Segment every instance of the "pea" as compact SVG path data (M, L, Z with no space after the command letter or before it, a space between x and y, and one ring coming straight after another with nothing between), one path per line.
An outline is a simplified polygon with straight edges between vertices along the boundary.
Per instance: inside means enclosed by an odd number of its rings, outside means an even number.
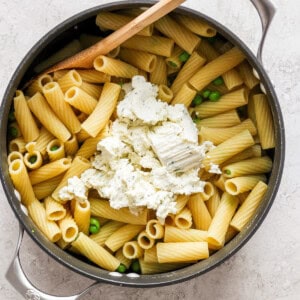
M189 53L188 53L185 51L183 52L179 55L179 60L182 62L186 62L189 58L190 57Z
M193 120L193 122L197 124L200 120L200 118L198 117L194 117Z
M55 145L51 147L50 149L51 151L55 151L60 148L58 147L60 146Z
M37 161L37 157L38 156L34 155L30 157L29 160L30 163L33 164Z
M90 218L90 223L89 232L92 234L98 233L100 230L100 221L99 223L98 219L94 218Z
M8 132L8 133L11 138L16 138L18 135L18 129L16 127L13 126L9 127Z
M140 265L138 260L134 260L131 265L131 267L132 271L136 273L140 273L141 269L140 270Z
M231 175L231 171L229 169L225 169L227 170L224 170L224 173L228 175Z
M195 106L193 107L200 105L203 101L203 99L201 95L199 94L197 94L193 100L192 102L192 106Z
M116 271L120 273L125 273L127 269L125 265L121 263L117 269Z
M214 81L213 79L213 83L215 86L219 86L223 84L224 82L222 77L217 77Z
M205 90L202 92L202 96L207 99L207 97L208 99L211 93L211 91L209 90Z
M8 114L8 118L9 122L13 122L17 119L15 119L15 115L13 111L10 111L9 116Z
M214 91L210 93L209 98L210 101L215 102L219 100L221 96L220 92L216 91Z

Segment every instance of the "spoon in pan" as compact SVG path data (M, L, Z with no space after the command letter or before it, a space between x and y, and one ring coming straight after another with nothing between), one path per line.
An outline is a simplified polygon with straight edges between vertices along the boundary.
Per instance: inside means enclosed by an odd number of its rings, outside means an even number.
M58 63L44 71L43 73L50 73L56 71L65 69L80 68L88 69L93 67L93 62L96 57L100 55L105 55L128 39L133 36L147 26L156 21L160 18L166 15L177 7L186 0L161 0L147 10L119 29L97 43L90 47Z

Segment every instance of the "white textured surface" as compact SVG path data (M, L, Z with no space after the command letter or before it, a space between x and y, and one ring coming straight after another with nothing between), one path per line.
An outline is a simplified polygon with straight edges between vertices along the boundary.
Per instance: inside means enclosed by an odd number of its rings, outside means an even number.
M267 40L264 51L264 64L275 86L285 119L287 147L285 168L281 185L273 207L261 227L248 243L236 254L219 267L201 277L176 285L152 289L138 289L100 285L81 299L100 299L104 300L131 299L214 299L273 299L300 299L300 160L299 156L300 136L300 103L300 4L299 0L280 1L274 0L278 10ZM71 1L59 0L0 0L0 58L1 62L0 77L0 98L1 100L10 77L21 60L34 43L50 30L54 26L76 13L99 4L110 2L103 0L75 0ZM61 295L69 295L78 291L89 285L91 281L65 268L54 261L35 245L27 236L22 247L22 259L25 270L33 282L44 291ZM259 41L260 31L259 19L249 1L245 0L214 0L210 1L188 0L184 5L197 9L218 20L240 36L243 41L254 51ZM3 277L12 258L17 239L17 222L6 200L2 187L0 191L1 198L0 205L1 216L0 221L0 300L14 300L23 299Z

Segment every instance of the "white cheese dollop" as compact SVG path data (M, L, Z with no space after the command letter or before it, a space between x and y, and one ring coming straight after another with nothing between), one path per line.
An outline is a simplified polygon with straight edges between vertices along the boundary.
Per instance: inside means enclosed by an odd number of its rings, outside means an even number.
M167 214L176 214L176 195L188 195L203 191L205 182L200 180L198 173L201 163L208 151L214 147L210 141L198 146L198 133L197 129L184 105L180 104L172 106L157 99L157 86L145 81L143 76L135 76L132 80L132 84L126 87L127 92L123 100L117 105L117 117L111 126L110 135L99 142L97 146L98 152L92 160L92 168L85 171L80 178L69 180L68 185L60 191L59 196L62 200L74 197L83 200L90 188L96 189L101 197L109 199L111 207L117 209L128 207L132 213L137 214L145 207L155 210L158 219L163 223Z

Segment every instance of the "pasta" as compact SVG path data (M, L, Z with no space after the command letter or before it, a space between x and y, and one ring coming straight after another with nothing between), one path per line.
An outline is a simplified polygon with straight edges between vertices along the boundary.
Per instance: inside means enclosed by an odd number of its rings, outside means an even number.
M135 263L140 265L140 273L147 275L171 271L205 259L223 247L250 224L267 191L269 174L272 170L276 139L272 115L267 96L262 93L258 81L252 74L251 66L240 49L222 38L206 39L217 34L215 29L198 19L174 13L166 16L146 28L106 55L100 55L94 60L92 69L61 70L40 76L24 91L17 90L8 124L8 153L9 175L33 221L46 238L62 249L83 256L107 271L128 272L135 271ZM140 13L140 8L121 12L101 12L97 17L97 24L101 30L115 30ZM128 93L149 99L144 108L137 102L127 112ZM84 34L79 37L81 47L88 47L104 37ZM142 82L143 77L151 82L149 92L140 94L135 85ZM193 162L194 148L184 144L193 141L196 150L206 148ZM150 111L153 98L159 99L160 109ZM195 169L180 169L186 160ZM150 186L160 195L157 199L151 196ZM190 191L185 181L190 179L195 190ZM139 121L141 112L145 115L145 123ZM179 117L182 109L189 120ZM170 110L165 118L161 117L165 112L164 106ZM161 145L154 138L161 134ZM136 206L132 205L137 199L142 202ZM110 165L115 163L116 173ZM152 204L145 203L147 196ZM138 172L131 172L131 165ZM157 121L162 131L156 128ZM173 171L163 172L170 167ZM102 184L109 179L109 184ZM147 182L148 174L152 176Z
M225 192L222 196L221 201L214 216L210 225L208 229L208 234L207 241L212 244L219 247L223 246L225 242L225 236L230 222L233 216L238 205L238 198L229 194Z
M171 39L159 36L154 35L150 37L139 36L135 36L131 38L124 42L121 46L125 48L133 49L142 51L146 51L152 54L167 57L171 56L172 51L174 46L174 41Z
M45 235L51 242L56 242L62 237L62 233L58 225L53 221L47 219L46 212L44 206L37 200L33 198L33 202L32 200L27 206L28 211L29 215L38 227Z
M230 223L231 226L237 230L240 231L243 229L255 212L259 204L263 198L267 190L267 185L261 181L259 181L255 186L251 192L240 207Z
M28 106L24 95L23 92L18 90L16 93L16 98L15 96L14 101L15 117L17 121L24 139L26 143L27 142L33 141L37 139L39 135L39 130L33 117Z
M68 140L71 136L71 134L66 127L58 118L54 113L48 104L43 96L38 92L32 97L27 101L27 103L30 109L37 118L43 125L46 129L56 137L64 142L64 141Z
M50 82L43 87L43 93L48 103L56 115L64 124L71 133L76 133L80 131L80 123L72 109L69 104L64 101L64 95L61 88L59 84L55 82Z
M174 40L178 46L179 46L186 51L191 54L197 47L200 43L202 39L193 33L188 29L182 26L181 26L174 20L170 16L166 16L162 18L155 22L155 28L157 29L165 35Z
M73 241L72 246L80 252L80 253L88 258L96 264L105 269L111 271L115 271L118 267L120 265L120 261L111 254L106 250L91 239L83 233L81 231L75 241Z
M130 241L136 236L143 230L144 227L145 226L141 225L128 224L123 226L114 232L105 242L105 246L109 248L110 250L114 252L121 248L125 243Z
M161 263L186 262L198 260L204 259L209 257L208 242L182 242L180 243L157 243L157 252L158 262Z
M82 129L84 129L90 136L95 137L104 127L108 121L115 108L121 88L119 85L111 83L105 83L101 96L94 110L91 114L81 125Z

